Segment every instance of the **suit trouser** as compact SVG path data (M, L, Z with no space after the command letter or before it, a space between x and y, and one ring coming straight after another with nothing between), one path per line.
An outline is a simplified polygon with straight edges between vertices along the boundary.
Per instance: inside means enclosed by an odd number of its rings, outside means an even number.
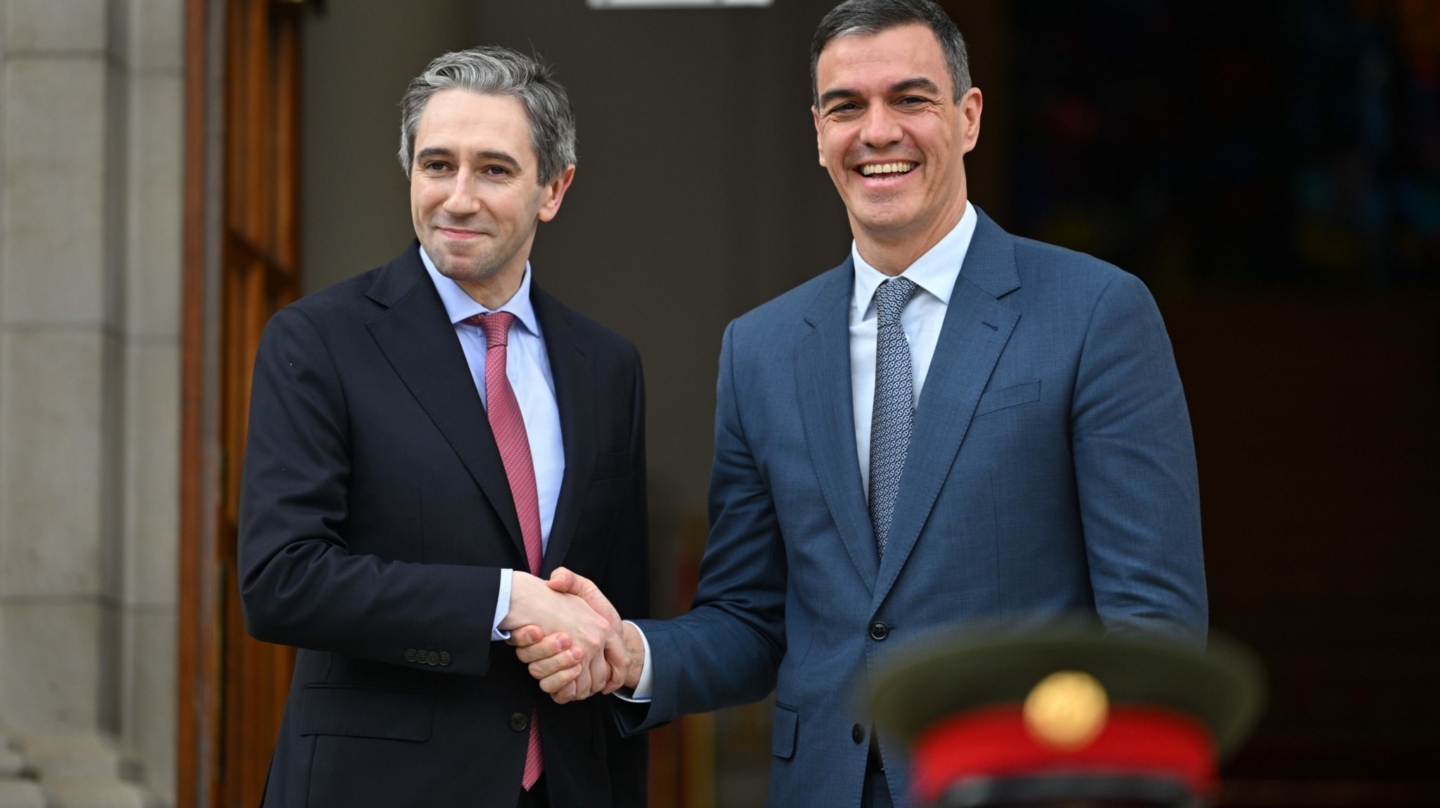
M895 804L890 793L886 776L884 771L872 765L867 765L862 792L861 808L894 808Z

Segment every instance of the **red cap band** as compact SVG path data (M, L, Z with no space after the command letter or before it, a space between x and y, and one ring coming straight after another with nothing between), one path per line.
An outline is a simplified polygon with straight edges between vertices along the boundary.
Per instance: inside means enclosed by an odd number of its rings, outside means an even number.
M939 723L922 733L914 744L914 790L922 805L931 803L956 782L974 777L997 777L1065 772L1123 775L1172 776L1199 794L1206 793L1214 782L1214 744L1207 727L1183 715L1156 708L1112 707L1104 727L1093 741L1079 749L1064 750L1038 741L1026 727L1020 706L1002 706L969 712Z

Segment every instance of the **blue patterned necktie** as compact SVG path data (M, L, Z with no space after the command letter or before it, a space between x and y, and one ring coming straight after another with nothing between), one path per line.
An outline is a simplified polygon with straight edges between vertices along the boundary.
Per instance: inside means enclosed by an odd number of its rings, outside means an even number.
M877 342L875 388L871 435L869 476L870 512L879 555L884 554L913 425L914 413L913 373L908 342L900 321L901 312L917 290L916 284L903 276L883 281L875 292L877 316Z

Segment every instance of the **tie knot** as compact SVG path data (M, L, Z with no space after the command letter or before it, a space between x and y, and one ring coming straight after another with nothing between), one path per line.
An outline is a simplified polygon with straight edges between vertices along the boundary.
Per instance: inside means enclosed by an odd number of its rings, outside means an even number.
M478 314L465 319L465 323L481 328L485 334L487 349L506 346L508 342L508 331L515 318L514 314L507 312L496 312L489 314Z
M901 312L918 288L914 282L905 277L895 277L882 282L876 290L875 297L878 326L892 325L899 321Z

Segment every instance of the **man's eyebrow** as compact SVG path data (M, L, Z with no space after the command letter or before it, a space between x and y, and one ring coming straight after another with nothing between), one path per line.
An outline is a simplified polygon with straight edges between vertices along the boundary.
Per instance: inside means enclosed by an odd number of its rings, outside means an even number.
M891 86L890 91L893 94L901 93L912 90L921 90L939 94L940 90L939 86L933 81L924 77L915 77L898 82Z
M486 150L476 153L476 158L480 160L488 160L502 162L507 164L514 168L518 169L522 166L517 159L508 153L502 151L492 150Z
M819 105L822 108L826 107L831 102L839 99L855 97L860 95L859 91L847 88L836 88L827 91L820 96Z
M446 148L442 147L426 147L417 153L415 159L417 163L432 157L453 157L453 152Z
M915 77L902 80L891 85L888 89L891 95L914 90L921 90L939 94L940 90L939 86L933 81L924 77ZM832 101L860 96L860 91L844 87L828 90L820 96L820 108L828 106Z

